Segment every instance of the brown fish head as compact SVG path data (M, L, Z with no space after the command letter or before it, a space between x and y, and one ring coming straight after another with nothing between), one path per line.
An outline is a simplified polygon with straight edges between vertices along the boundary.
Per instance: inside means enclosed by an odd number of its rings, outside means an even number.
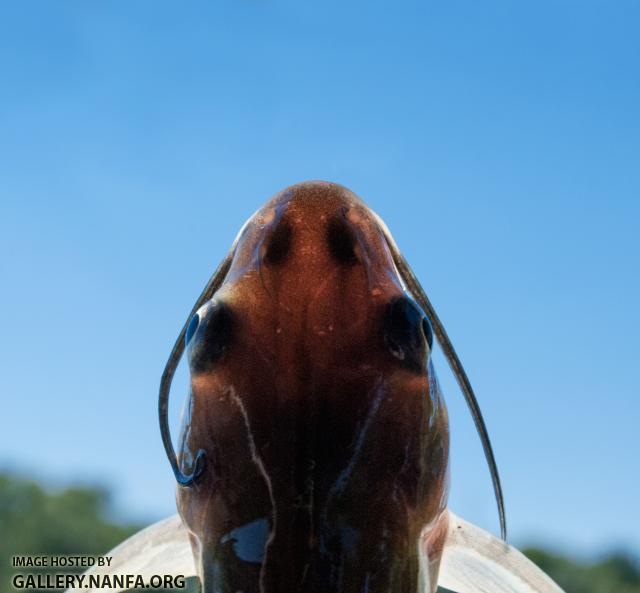
M403 286L377 218L357 196L341 186L323 182L308 182L285 189L255 214L239 233L228 274L218 291L195 315L186 334L192 391L181 438L180 462L184 472L191 471L196 451L205 452L204 473L191 486L178 488L178 508L190 532L205 592L283 593L304 592L416 592L421 571L429 570L434 587L441 544L448 478L448 418L429 356L434 341L428 319ZM426 545L431 567L421 567L417 546Z

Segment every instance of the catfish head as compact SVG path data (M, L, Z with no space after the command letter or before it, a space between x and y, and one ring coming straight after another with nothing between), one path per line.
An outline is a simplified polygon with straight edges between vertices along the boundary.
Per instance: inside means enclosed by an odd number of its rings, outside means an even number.
M199 451L202 466L191 486L178 488L178 510L190 532L205 592L256 593L416 591L419 568L418 542L425 527L438 530L438 519L447 504L448 426L446 411L429 357L434 340L428 318L403 287L381 230L368 208L350 191L329 183L306 183L286 189L257 212L243 228L221 287L195 312L186 334L192 392L180 447L181 472L193 473Z
M447 523L449 429L447 413L430 358L435 334L451 360L450 344L433 309L380 219L353 193L341 186L324 182L309 182L290 187L274 197L244 225L228 255L202 294L179 338L164 375L160 403L161 424L166 428L166 396L177 360L186 345L191 390L176 458L166 429L162 435L178 481L177 500L179 513L187 528L204 593L377 593L434 591Z
M270 201L246 223L227 255L199 297L177 339L162 376L158 405L162 441L178 485L177 498L179 514L143 529L109 552L107 560L91 567L67 593L129 590L126 574L145 586L172 585L198 574L204 593L434 593L438 585L459 593L565 593L543 571L507 542L503 497L492 449L474 392L437 314L383 222L353 194L335 183L311 182L289 187ZM472 414L491 473L499 512L502 541L447 509L449 432L447 414L430 358L435 338L448 360ZM173 374L186 348L191 376L191 390L184 416L178 456L174 451L168 424L168 400Z

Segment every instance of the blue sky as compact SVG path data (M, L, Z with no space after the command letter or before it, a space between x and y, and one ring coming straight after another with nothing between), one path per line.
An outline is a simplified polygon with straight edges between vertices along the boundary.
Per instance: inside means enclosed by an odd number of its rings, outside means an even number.
M168 351L195 298L246 218L277 190L297 181L319 177L345 184L365 199L385 220L436 305L479 395L502 473L512 541L543 543L587 555L617 547L640 551L640 468L638 379L640 183L640 37L637 33L640 6L632 1L446 2L296 2L237 0L233 2L5 2L0 7L0 269L2 277L0 392L5 413L0 416L0 465L62 485L73 479L112 486L119 515L152 520L173 512L173 479L161 446L155 413L157 385ZM452 416L452 509L495 532L497 523L489 477L474 429L442 357L435 358ZM173 415L176 420L187 380L183 371L175 382Z

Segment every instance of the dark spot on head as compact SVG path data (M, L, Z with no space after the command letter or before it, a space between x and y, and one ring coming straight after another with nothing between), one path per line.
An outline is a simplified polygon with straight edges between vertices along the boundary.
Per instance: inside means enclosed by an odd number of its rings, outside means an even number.
M190 324L187 332L189 364L192 372L199 373L209 370L223 358L232 339L236 322L233 314L229 307L223 302L217 302L204 311L201 318L196 314ZM196 319L200 319L189 336L189 330Z
M327 240L329 251L333 259L342 264L349 265L354 265L357 261L355 250L357 239L353 230L345 218L341 216L336 216L329 221L327 229Z
M392 300L387 307L384 330L384 339L389 352L406 368L415 372L422 372L425 368L427 356L426 345L428 338L425 333L423 324L424 314L414 301L403 295Z
M278 265L283 263L287 258L291 248L292 240L292 225L286 220L281 220L277 223L276 227L267 241L266 248L263 259L264 263L268 265Z

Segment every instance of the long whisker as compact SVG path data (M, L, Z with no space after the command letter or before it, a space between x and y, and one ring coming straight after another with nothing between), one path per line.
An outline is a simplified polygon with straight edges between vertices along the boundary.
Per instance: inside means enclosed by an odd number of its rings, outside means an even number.
M185 474L180 470L170 433L168 418L168 407L171 384L177 367L185 349L185 336L187 328L193 316L204 303L209 300L222 284L229 270L232 261L235 248L235 243L229 253L214 272L192 309L177 338L164 369L161 380L158 401L158 412L161 435L165 451L177 481L182 486L190 486L198 476L202 474L205 464L205 454L203 450L198 450L195 460L194 467L191 474Z
M397 246L384 222L378 216L374 215L384 235L398 271L406 285L428 317L441 347L447 359L451 369L465 398L481 442L492 479L493 487L499 514L501 536L506 542L507 534L506 517L503 493L499 474L488 432L476 397L467 375L442 323L422 286Z

